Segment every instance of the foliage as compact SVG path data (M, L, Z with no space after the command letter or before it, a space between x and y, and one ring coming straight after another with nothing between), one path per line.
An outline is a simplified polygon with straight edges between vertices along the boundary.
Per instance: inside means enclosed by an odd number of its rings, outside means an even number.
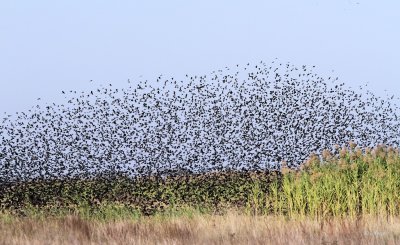
M185 210L194 210L201 213L222 214L228 210L235 209L253 215L274 215L292 217L306 217L318 218L335 217L384 216L391 217L400 215L400 155L398 149L381 145L373 149L359 149L354 145L334 152L324 151L321 156L313 155L296 171L283 166L280 172L243 172L237 171L215 172L158 177L154 176L131 178L121 175L98 176L91 179L63 179L48 181L36 181L4 184L0 190L0 203L2 212L21 216L77 214L83 217L102 219L117 219L123 217L138 217L142 215L167 214L175 215Z

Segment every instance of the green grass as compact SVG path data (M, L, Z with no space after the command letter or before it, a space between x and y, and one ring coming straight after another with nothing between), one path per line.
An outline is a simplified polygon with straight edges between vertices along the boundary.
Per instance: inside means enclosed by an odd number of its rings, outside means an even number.
M397 217L400 212L400 155L397 149L378 145L375 149L359 149L354 146L342 149L337 157L325 150L320 157L315 155L302 165L301 169L296 171L283 167L281 172L227 172L169 177L165 179L152 177L131 179L121 176L106 180L102 179L82 180L76 179L51 181L45 182L41 181L5 186L0 190L0 207L2 220L17 216L39 217L77 215L85 219L107 220L130 219L138 219L143 216L152 215L160 218L183 215L188 216L195 214L223 214L233 209L240 212L252 215L273 215L294 218L311 218L322 219L332 217L338 218L347 217L356 218L362 216Z

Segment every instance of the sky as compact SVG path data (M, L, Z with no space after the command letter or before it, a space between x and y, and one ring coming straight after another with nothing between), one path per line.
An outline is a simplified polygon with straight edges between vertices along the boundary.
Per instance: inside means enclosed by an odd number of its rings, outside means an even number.
M222 67L263 61L267 63L277 58L282 62L289 62L295 65L317 65L315 71L321 75L336 76L348 85L355 88L366 83L378 95L391 94L400 95L400 32L398 28L400 21L400 1L352 0L304 0L254 1L224 0L180 1L84 0L54 1L0 0L0 113L13 113L26 110L38 103L38 98L45 102L62 102L62 90L85 90L104 84L112 83L116 87L126 86L128 78L133 82L145 78L153 81L158 75L173 76L187 74L207 74Z

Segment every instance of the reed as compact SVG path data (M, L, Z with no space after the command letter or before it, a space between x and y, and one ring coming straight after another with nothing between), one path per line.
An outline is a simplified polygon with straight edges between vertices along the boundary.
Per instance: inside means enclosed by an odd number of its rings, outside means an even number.
M372 149L361 149L351 144L349 148L342 148L338 154L326 150L320 155L313 155L297 170L290 169L283 165L281 172L248 172L232 171L171 176L163 178L152 177L131 179L125 176L117 176L107 179L76 179L32 182L12 184L4 186L0 189L0 211L14 215L30 217L41 216L64 216L70 214L88 219L93 218L100 220L117 219L125 217L148 216L162 213L173 214L189 209L205 214L224 214L233 209L243 214L256 215L270 215L297 218L325 219L334 218L350 218L355 219L366 216L383 217L387 219L400 216L400 155L398 149L380 145Z
M400 159L398 150L384 146L378 146L372 151L362 151L358 148L343 148L340 154L335 157L328 153L332 157L326 158L312 157L305 163L301 171L283 171L280 191L270 189L268 198L267 213L274 213L279 210L278 215L297 216L306 216L315 218L334 217L348 217L355 218L361 216L375 216L394 217L399 215L400 207Z

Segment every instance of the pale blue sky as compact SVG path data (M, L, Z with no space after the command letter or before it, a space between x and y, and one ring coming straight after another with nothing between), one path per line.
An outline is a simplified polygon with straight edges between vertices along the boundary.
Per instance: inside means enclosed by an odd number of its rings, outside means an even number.
M160 74L171 76L186 74L205 74L219 68L263 60L268 63L276 58L283 62L290 62L296 65L317 65L320 74L338 76L340 80L354 87L369 82L370 88L383 96L385 88L395 94L400 95L400 30L400 1L352 0L303 0L249 1L228 0L176 1L90 0L46 1L0 0L0 113L24 110L36 104L38 96L48 102L60 102L62 98L60 91L73 89L82 90L98 85L88 83L92 79L98 84L111 82L117 86L124 86L128 78L134 81L142 75L150 80Z

